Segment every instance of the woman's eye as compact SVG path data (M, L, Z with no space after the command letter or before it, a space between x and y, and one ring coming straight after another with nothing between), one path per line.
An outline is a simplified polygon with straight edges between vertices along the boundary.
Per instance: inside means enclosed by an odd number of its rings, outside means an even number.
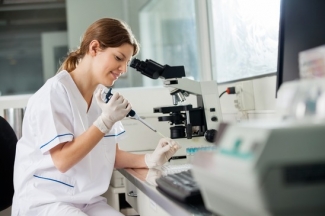
M122 59L120 57L116 56L115 55L116 60L121 61Z

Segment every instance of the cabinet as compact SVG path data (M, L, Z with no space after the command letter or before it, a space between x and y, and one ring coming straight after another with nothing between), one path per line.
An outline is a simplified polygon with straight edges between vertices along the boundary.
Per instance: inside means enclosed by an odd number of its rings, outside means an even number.
M104 196L107 200L108 205L109 205L118 211L119 211L125 215L133 215L131 216L138 215L138 214L134 209L130 207L130 206L127 201L126 203L125 196L125 190L126 192L125 183L125 179L121 174L121 173L115 170L114 169L112 176L109 188L108 189L102 196Z
M125 180L125 184L126 200L132 207L134 209L138 212L140 216L153 216L151 215L160 216L169 216L169 214L162 208L158 205L140 190L130 181L126 179Z
M108 205L109 205L115 209L119 211L121 210L120 202L119 199L119 195L125 193L125 188L123 187L117 188L110 186L108 189L102 196L104 196L107 200Z

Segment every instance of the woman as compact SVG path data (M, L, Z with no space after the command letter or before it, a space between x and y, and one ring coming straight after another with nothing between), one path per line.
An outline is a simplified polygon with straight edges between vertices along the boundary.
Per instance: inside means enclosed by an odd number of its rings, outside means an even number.
M88 215L96 216L109 215L122 215L106 203L106 199L101 196L108 188L113 169L127 167L136 168L153 167L164 164L179 148L178 144L173 140L166 138L160 140L157 147L153 153L143 155L126 152L119 149L117 143L124 130L120 121L131 111L131 104L123 96L116 92L106 104L102 99L103 91L100 86L112 86L119 76L127 71L127 65L131 58L138 53L139 47L137 42L127 25L117 19L103 18L91 24L85 33L78 50L70 53L62 65L59 73L50 79L32 96L28 102L23 123L23 135L17 144L16 157L14 171L14 184L15 192L13 202L12 215L34 216L39 215L81 216Z

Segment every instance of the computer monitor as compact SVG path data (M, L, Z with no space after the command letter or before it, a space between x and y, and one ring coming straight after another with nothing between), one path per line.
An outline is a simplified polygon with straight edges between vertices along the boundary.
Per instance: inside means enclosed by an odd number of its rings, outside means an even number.
M299 63L298 58L299 52L325 44L325 23L324 25L325 17L325 0L282 0L280 7L280 18L279 41L278 61L277 80L277 90L279 89L282 83L293 80L299 79Z

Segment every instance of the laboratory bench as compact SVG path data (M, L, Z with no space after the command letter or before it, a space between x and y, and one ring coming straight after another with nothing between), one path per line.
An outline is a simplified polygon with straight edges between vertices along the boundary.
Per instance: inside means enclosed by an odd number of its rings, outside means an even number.
M125 197L127 202L131 205L133 209L138 212L140 216L154 215L159 216L165 216L169 215L174 216L217 216L210 212L205 208L203 203L193 204L183 203L176 200L164 194L157 189L155 183L155 179L159 177L156 172L156 169L117 169L125 178Z

